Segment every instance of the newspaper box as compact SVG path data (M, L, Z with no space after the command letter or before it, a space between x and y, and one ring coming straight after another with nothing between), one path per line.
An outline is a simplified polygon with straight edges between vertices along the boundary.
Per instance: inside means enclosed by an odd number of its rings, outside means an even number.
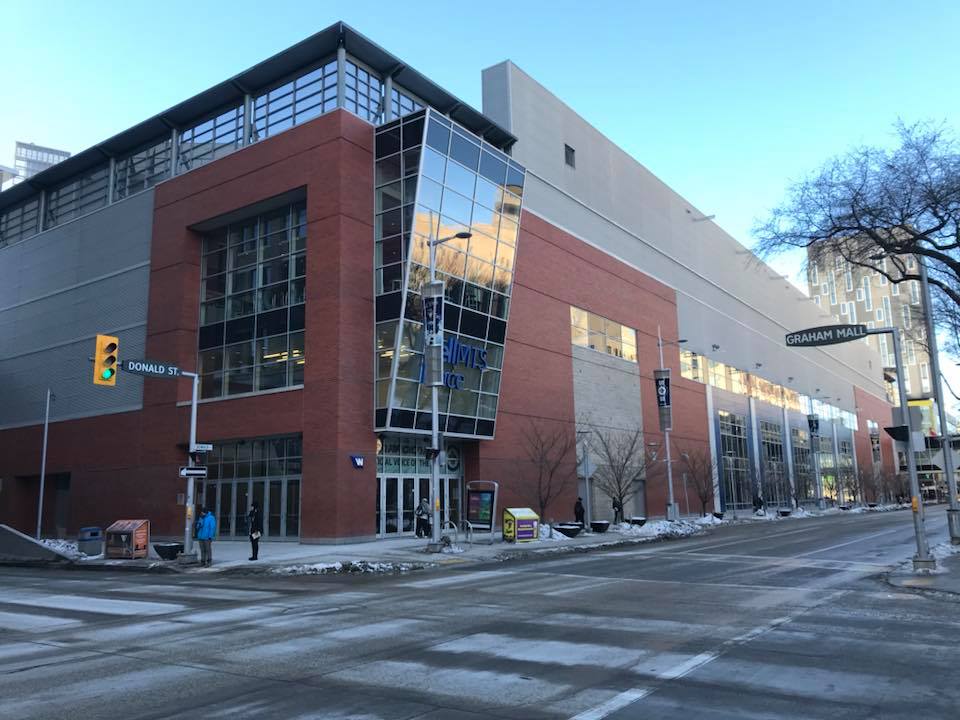
M125 559L146 558L148 554L149 540L149 521L144 519L135 520L118 520L106 529L106 544L105 557Z
M539 539L539 516L529 508L505 508L503 514L503 540L513 542L529 542Z

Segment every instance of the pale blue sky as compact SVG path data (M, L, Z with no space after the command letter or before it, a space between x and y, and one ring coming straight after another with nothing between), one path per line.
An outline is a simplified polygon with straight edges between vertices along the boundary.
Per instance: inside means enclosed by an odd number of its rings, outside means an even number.
M960 21L960 3L948 0L819 2L693 1L451 3L447 2L327 2L175 0L164 2L0 0L0 74L3 91L0 118L0 164L12 164L14 140L31 141L77 152L256 63L340 18L466 101L480 108L480 69L509 58L581 113L584 117L746 245L752 221L781 199L786 185L852 145L888 143L895 119L953 121L960 116L960 95L952 90L958 71L955 33Z

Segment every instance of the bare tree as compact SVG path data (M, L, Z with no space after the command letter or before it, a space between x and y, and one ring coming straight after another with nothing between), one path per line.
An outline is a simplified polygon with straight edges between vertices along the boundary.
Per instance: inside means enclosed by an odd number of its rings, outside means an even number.
M643 432L638 428L626 430L615 430L593 426L589 441L596 465L593 477L593 485L622 508L639 492L643 489L648 467L648 457L646 451Z
M680 465L688 481L693 487L701 506L701 516L705 516L707 512L707 506L712 501L714 494L714 478L718 471L718 465L712 457L708 448L700 447L691 447L687 448L679 448Z
M529 499L536 507L542 521L546 521L546 512L551 503L566 492L573 482L576 474L575 434L571 426L558 425L548 428L541 422L531 421L523 432L523 443L526 459L524 471L531 481L527 486Z
M810 263L841 256L849 264L877 272L894 284L920 280L919 265L910 261L915 257L925 262L935 302L934 318L938 326L947 330L955 351L960 343L960 162L960 147L944 127L923 122L908 126L899 122L895 127L900 145L892 150L862 146L827 162L816 174L790 187L786 201L772 212L770 219L754 227L757 252L765 257L792 248L807 248Z

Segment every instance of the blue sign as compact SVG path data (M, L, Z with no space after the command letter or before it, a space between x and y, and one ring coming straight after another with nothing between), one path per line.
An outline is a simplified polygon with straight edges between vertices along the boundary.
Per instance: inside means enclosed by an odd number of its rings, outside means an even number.
M461 365L470 368L483 370L487 368L487 362L486 360L487 352L485 348L462 342L457 337L451 337L444 343L443 355L444 361L454 366Z
M353 465L355 469L362 469L364 466L364 455L351 455L350 458Z

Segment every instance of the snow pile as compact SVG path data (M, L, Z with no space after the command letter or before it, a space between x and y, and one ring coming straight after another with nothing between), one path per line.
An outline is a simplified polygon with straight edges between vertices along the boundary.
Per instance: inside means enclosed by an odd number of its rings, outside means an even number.
M725 522L711 514L708 515L694 519L693 522L701 526L706 526L721 525Z
M449 554L460 554L465 552L464 548L458 545L451 545L443 547L441 550L442 553Z
M71 560L77 560L88 557L79 551L77 542L58 539L44 539L40 541L50 549L67 557Z
M284 575L319 575L343 573L360 574L372 573L376 574L395 573L405 573L417 568L416 564L406 563L378 562L361 561L349 561L345 562L301 564L284 566L271 568L270 573Z
M684 537L701 533L703 526L693 521L682 520L672 521L660 520L646 523L642 526L634 525L627 523L622 523L613 527L612 530L626 537L647 538L672 537Z
M568 539L568 538L558 531L556 532L551 532L550 524L542 523L539 526L539 540L544 541L562 541Z

